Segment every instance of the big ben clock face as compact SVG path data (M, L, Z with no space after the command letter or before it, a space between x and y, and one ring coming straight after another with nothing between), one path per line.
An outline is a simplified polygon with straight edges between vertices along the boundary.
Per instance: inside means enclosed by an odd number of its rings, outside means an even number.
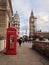
M31 18L31 21L33 21L33 18Z

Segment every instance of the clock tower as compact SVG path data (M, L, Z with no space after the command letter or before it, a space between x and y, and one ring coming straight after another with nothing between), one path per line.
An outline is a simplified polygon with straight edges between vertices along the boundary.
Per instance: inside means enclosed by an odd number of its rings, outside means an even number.
M35 18L33 14L33 11L31 11L31 14L29 20L29 36L32 37L33 37L33 36L35 33L35 27L34 22Z

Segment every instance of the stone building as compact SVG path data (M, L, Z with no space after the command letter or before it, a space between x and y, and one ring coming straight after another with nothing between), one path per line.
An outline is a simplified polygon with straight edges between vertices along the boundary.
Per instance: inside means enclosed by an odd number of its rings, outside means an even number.
M35 26L34 22L36 21L33 21L37 18L34 17L33 11L31 11L31 14L29 20L29 36L32 37L35 33Z
M16 14L15 12L13 19L12 17L12 27L15 27L17 30L17 37L18 35L17 39L19 37L20 29L20 18L18 12L16 10Z
M9 22L13 21L12 20L12 16L13 14L12 7L11 0L0 0L0 37L3 37L1 36L5 37L6 29L8 26Z
M48 38L49 40L49 32L36 32L35 34L38 36L43 36L44 38Z

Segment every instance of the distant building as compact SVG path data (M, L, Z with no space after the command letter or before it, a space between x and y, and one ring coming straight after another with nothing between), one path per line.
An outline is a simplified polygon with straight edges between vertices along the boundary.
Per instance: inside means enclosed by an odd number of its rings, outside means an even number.
M35 34L38 36L43 36L45 38L49 38L49 32L36 32Z
M5 37L6 29L8 26L9 22L13 21L12 20L12 16L13 14L12 7L11 0L0 0L0 38L1 36Z
M35 26L34 22L35 18L32 10L31 13L29 20L29 36L32 37L35 33Z
M20 18L18 13L17 10L15 14L13 18L12 16L12 27L15 27L17 30L17 35L19 38L20 28Z

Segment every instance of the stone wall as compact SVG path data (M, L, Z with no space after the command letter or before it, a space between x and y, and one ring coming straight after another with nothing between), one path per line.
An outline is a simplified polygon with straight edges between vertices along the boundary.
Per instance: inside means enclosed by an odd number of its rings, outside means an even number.
M6 22L5 24L6 18L5 20L6 16L4 15L6 15L5 11L1 11L0 9L0 36L4 36L6 34L4 34L6 26Z
M6 0L0 0L0 8L6 8Z
M34 41L32 47L38 51L39 52L49 57L49 41Z
M10 1L12 0L0 0L0 38L1 36L5 37L6 33L6 29L8 26L9 22L13 21L12 20L12 15L13 13L11 9L12 9L11 6Z

